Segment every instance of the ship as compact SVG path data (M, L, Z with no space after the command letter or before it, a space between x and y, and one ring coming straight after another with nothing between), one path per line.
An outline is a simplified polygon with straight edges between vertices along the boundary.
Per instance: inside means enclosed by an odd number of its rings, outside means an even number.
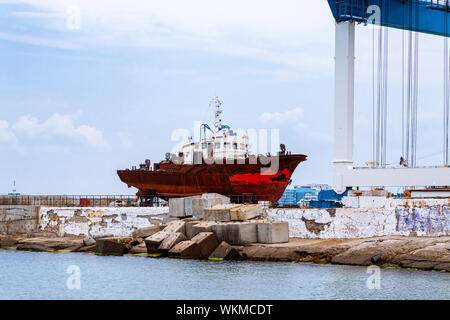
M116 170L120 180L130 187L138 188L137 196L141 198L141 203L150 203L156 199L167 199L175 197L195 196L207 193L215 193L228 196L235 202L246 202L269 201L274 204L281 198L286 188L292 182L291 178L298 165L307 159L306 155L287 152L284 144L280 144L280 151L273 155L267 154L253 155L249 150L249 141L247 133L239 134L233 131L230 126L221 124L222 103L217 96L209 103L214 105L215 113L215 124L213 129L207 124L201 124L199 141L194 141L190 136L188 143L177 153L166 153L165 160L153 164L147 159L144 163L126 170Z

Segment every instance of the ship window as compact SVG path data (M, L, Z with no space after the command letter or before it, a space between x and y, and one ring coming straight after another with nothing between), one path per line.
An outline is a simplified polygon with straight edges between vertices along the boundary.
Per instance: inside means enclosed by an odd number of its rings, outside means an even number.
M241 143L240 145L240 149L243 150L245 149L245 147L244 143Z
M202 143L202 149L206 149L207 147L207 143Z
M233 149L236 150L238 149L238 147L237 143L233 143Z
M231 146L230 143L225 142L224 144L224 148L226 149L230 149Z
M220 142L216 142L215 145L215 149L220 149L221 145Z
M188 151L185 155L186 158L188 158L190 154Z

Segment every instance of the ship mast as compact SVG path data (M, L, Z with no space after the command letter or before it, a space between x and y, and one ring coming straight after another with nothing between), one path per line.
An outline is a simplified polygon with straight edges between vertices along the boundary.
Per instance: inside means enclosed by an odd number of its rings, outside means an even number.
M215 99L214 99L210 102L215 104L216 111L215 109L215 129L216 133L220 131L222 128L222 121L220 117L222 110L221 108L222 104L218 97L216 95Z

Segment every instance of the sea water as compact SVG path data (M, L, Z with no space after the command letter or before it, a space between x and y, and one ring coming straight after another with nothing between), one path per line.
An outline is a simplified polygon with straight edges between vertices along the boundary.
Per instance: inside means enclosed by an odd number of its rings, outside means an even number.
M450 299L450 273L395 269L381 269L353 266L322 264L237 261L209 261L162 258L157 259L130 255L119 257L79 253L46 253L17 251L0 249L0 299L194 299L267 299L271 300L288 299Z

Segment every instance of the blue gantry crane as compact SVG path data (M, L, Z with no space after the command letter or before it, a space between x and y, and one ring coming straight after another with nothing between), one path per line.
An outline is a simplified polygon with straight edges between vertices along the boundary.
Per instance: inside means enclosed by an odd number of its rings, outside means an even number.
M449 148L449 88L450 80L448 44L448 38L450 34L450 0L327 0L336 23L335 44L335 69L334 164L334 189L339 193L344 193L347 187L441 187L450 185ZM405 30L409 33L407 70L408 78L404 111L406 120L403 124L402 156L398 167L385 167L386 147L387 62L387 51L380 50L378 80L379 78L376 120L377 127L374 131L374 165L370 168L355 168L353 159L354 129L355 27L357 23L365 25L372 24L381 26L386 32L390 27ZM444 37L444 114L443 129L444 162L442 166L426 167L418 167L415 160L417 135L417 97L418 77L417 73L418 57L418 33L438 35ZM384 43L380 40L380 48L387 45L387 32L384 36L380 31L380 39L384 39Z

